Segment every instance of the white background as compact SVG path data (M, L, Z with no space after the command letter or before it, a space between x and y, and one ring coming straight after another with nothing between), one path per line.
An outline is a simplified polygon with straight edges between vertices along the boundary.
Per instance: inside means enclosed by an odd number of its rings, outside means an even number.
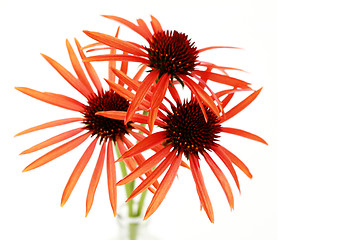
M51 136L61 130L39 132L13 139L13 135L26 128L48 121L73 115L66 111L29 98L14 90L14 86L26 86L42 91L64 93L82 100L41 57L39 53L46 53L70 69L64 39L76 37L84 44L92 42L81 32L85 29L113 33L118 24L98 16L102 14L118 15L133 21L138 17L148 22L150 14L156 16L165 28L178 30L187 33L199 48L214 45L227 45L243 47L246 51L215 50L202 56L215 63L243 68L251 73L244 78L253 83L254 88L265 87L259 97L249 108L226 124L259 134L269 142L268 146L223 135L222 143L241 158L252 171L254 178L250 181L238 171L242 188L241 196L235 192L235 211L230 211L223 193L213 177L205 171L205 178L215 211L215 224L209 223L204 212L199 212L199 203L193 181L188 171L181 171L163 204L151 218L150 231L159 239L359 239L360 212L358 135L360 131L358 110L359 56L358 8L355 1L277 1L172 1L10 1L0 0L1 48L1 146L0 177L1 195L0 199L1 239L116 239L117 228L108 203L105 178L100 182L93 207L88 217L84 218L86 192L93 165L84 173L67 204L61 209L60 200L63 188L84 147L33 171L21 173L22 169L42 153L35 153L28 156L17 156L21 151Z

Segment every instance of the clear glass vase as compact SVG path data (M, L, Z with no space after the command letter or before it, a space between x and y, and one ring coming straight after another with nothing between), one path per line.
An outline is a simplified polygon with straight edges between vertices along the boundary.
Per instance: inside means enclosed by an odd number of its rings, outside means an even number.
M117 223L119 227L118 236L118 240L159 240L161 239L155 237L151 232L149 228L151 225L149 221L150 220L143 220L144 215L136 216L131 216L128 211L128 206L125 204L119 208L118 214L116 218Z

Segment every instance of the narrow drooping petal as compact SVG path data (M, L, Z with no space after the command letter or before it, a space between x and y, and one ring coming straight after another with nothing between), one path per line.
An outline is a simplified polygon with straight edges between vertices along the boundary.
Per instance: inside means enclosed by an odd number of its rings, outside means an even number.
M225 48L236 49L242 49L242 48L227 46L210 46L212 47L207 47L200 49L198 49L198 51L199 53L205 51L215 49Z
M79 80L87 90L89 92L89 96L90 95L94 93L90 84L88 81L86 76L74 51L70 44L68 40L66 40L66 45L71 62L74 69Z
M190 155L189 158L191 171L194 179L201 204L205 211L209 219L213 224L214 222L214 215L212 205L207 191L205 185L204 181L203 176L200 169L199 160L196 156Z
M232 211L234 208L234 200L231 188L229 183L226 178L226 177L222 171L217 165L207 152L203 152L202 154L203 154L205 160L208 164L216 177L218 180L225 193L231 209Z
M159 187L155 193L153 198L148 207L144 217L144 220L151 216L157 209L161 203L164 199L172 184L174 180L178 170L181 162L181 158L182 154L177 155L174 160L171 164Z
M192 89L197 92L201 99L205 104L207 106L219 117L220 117L219 109L218 109L213 100L203 89L198 86L200 85L195 84L190 78L186 77L185 79L189 80L184 83L188 85L189 87L190 85Z
M161 25L159 21L155 17L151 15L151 23L153 30L154 34L159 33L157 32L162 32L163 30Z
M165 74L161 76L157 84L156 85L155 90L153 94L149 116L148 124L149 126L150 132L152 132L155 120L157 116L158 109L164 98L169 84L169 78L168 74Z
M153 35L152 34L146 24L144 20L140 19L137 19L137 22L141 30L146 34L147 38L149 38Z
M108 72L109 78L108 76L109 81L114 82L115 82L115 76L112 70L114 68L116 68L116 61L109 61L108 66ZM110 54L116 54L117 49L115 48L111 48L110 50ZM117 38L119 33L120 27L118 27L116 32L115 37ZM127 54L125 51L124 54Z
M139 130L141 132L147 134L145 135L149 135L151 134L148 129L146 129L143 125L131 123L129 124L135 129Z
M123 86L107 80L105 80L108 84L111 89L115 91L115 92L129 101L130 101L134 98L135 94L130 91Z
M166 136L166 132L164 131L160 131L162 132L158 132L154 133L138 143L121 156L121 159L125 159L126 158L131 157L144 151L163 142Z
M263 143L267 145L268 145L266 141L260 137L256 135L246 131L234 128L226 127L221 127L221 131L224 132L234 134L240 136L256 141Z
M87 195L86 202L86 212L85 216L87 216L90 210L93 203L94 197L95 192L99 182L103 167L105 157L106 149L106 142L102 142L102 147L100 151L99 157L94 170L90 183Z
M29 88L23 87L16 87L14 88L21 92L34 98L47 103L73 111L81 112L84 110L85 106L81 103L71 98L58 94L51 94L44 92L40 92Z
M107 54L103 55L100 55L87 57L83 60L86 62L99 61L124 61L137 62L145 64L149 64L149 60L146 59L141 57L125 54Z
M87 98L92 93L77 79L65 68L60 64L51 58L43 54L41 54L45 59L67 82L84 96Z
M164 157L168 155L172 146L170 145L168 145L168 146L159 151L152 156L148 159L141 165L139 166L133 171L117 183L117 185L121 185L126 184L134 180L146 172L150 170L156 166Z
M139 82L135 81L129 77L122 71L118 70L114 68L112 70L114 74L118 77L120 82L127 85L136 91L137 91L140 84ZM116 85L112 85L113 87Z
M122 155L128 150L125 145L121 138L117 138L116 141L118 149L119 149L120 155ZM124 161L126 165L129 169L131 171L133 171L137 166L136 161L132 158L125 158ZM120 161L120 158L118 158L115 162Z
M216 147L214 147L213 150L219 157L223 162L228 169L232 176L236 184L239 191L240 191L240 186L238 178L235 170L232 164L232 162L228 156L223 150L222 152L222 148Z
M98 92L98 94L102 93L103 91L102 85L98 76L95 70L90 62L85 62L84 60L86 57L79 42L75 38L75 42L77 46L78 51L85 67L90 78L96 88Z
M239 79L228 76L207 71L194 70L193 73L196 74L202 78L206 78L219 83L231 86L240 88L244 90L252 90L248 85L250 84L246 82Z
M230 151L224 147L220 145L218 147L220 150L220 152L224 152L219 154L225 154L231 162L241 169L249 178L252 178L252 175L249 170L247 166L234 154Z
M78 122L83 120L83 118L68 118L66 119L62 119L49 122L33 127L20 132L15 135L15 137L18 136L32 132L44 129L53 127L67 124L75 122Z
M78 146L82 143L89 137L91 133L86 133L82 135L58 147L47 153L36 160L26 167L23 171L23 172L31 170L41 166L49 162L66 153L72 150Z
M88 147L78 162L73 171L64 189L63 194L61 200L61 206L64 206L71 194L78 180L91 157L95 148L98 138L95 138L92 142Z
M173 161L176 156L176 151L171 151L167 156L156 168L152 173L152 174L145 179L132 193L126 201L127 201L133 198L149 187L153 182L157 181L157 180L161 175L168 167Z
M231 109L226 113L224 118L220 121L222 122L226 120L228 120L237 114L248 106L253 101L254 101L261 91L262 89L261 87L260 89L254 92L241 102Z
M95 40L100 42L111 47L128 53L133 54L136 56L143 56L143 57L147 56L147 53L146 53L137 47L126 41L121 40L118 38L105 34L97 32L85 31L84 32L84 33Z
M135 96L128 109L127 114L125 121L127 123L131 118L133 116L139 105L143 99L154 82L158 75L158 72L156 71L152 71L146 76L138 90Z
M42 142L33 146L30 148L26 150L19 154L26 154L34 152L52 145L70 138L85 130L82 126L81 128L74 129L60 134Z
M138 26L127 20L120 17L108 15L104 15L102 16L116 21L121 23L129 28L143 37L143 38L148 39L152 36L149 36Z
M108 141L107 156L107 164L106 162L107 168L107 175L108 189L110 202L114 215L115 217L117 213L117 198L116 179L116 174L114 156L113 149L113 145L112 141Z

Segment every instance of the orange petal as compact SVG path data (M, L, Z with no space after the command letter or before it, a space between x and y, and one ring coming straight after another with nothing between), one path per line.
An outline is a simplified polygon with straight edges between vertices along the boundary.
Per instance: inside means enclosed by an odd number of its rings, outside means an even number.
M129 90L124 88L122 85L118 84L115 83L107 80L104 80L108 83L109 87L121 96L125 98L129 101L132 101L133 98L134 100L135 94L130 91Z
M205 105L207 105L214 113L215 114L220 117L219 109L218 109L213 100L199 85L194 83L190 78L186 77L185 76L184 80L186 79L187 80L183 82L197 93L199 97Z
M33 162L24 169L23 172L31 170L41 166L51 161L68 152L72 150L78 146L86 140L86 139L92 134L88 132L56 148L42 156Z
M116 61L109 61L108 66L109 81L114 82L115 82L115 76L112 70L112 68L116 68ZM114 48L110 48L110 54L116 54L116 50L118 49ZM115 36L117 38L119 33L120 27L118 27ZM124 54L126 54L125 51Z
M214 161L209 155L208 153L204 151L202 154L203 154L205 160L208 164L216 177L218 180L225 193L231 209L232 211L234 208L234 200L231 188L229 183L226 178L226 177L219 167L218 167Z
M146 38L149 39L153 36L152 35L149 29L144 21L145 20L139 19L137 19L137 22L139 26L146 35Z
M105 55L100 55L87 57L83 60L86 62L97 61L122 61L139 62L147 65L150 63L149 60L141 57L131 55L123 54L103 54Z
M58 94L53 94L46 92L40 92L29 88L23 87L15 87L18 91L44 102L60 107L70 110L79 112L83 112L85 105L71 98Z
M148 135L149 135L151 134L148 129L146 129L143 125L132 123L129 124L135 129L139 130L139 131Z
M161 203L164 199L172 184L174 180L178 170L181 162L181 158L182 154L179 154L179 155L175 157L175 159L171 164L159 187L156 191L148 207L144 217L144 220L151 216L157 209L160 205Z
M128 158L124 160L124 161L126 165L129 169L131 171L133 171L137 166L136 161L132 158ZM123 141L119 138L116 139L117 146L121 155L122 155L128 150L125 146ZM119 161L119 159L115 161Z
M84 128L78 128L60 134L49 139L33 146L30 148L26 150L19 154L26 154L34 152L44 148L52 145L70 138L74 136L83 131L84 131Z
M157 132L147 137L143 140L137 143L134 147L130 149L125 153L121 156L121 159L127 158L133 156L142 152L152 147L161 143L165 140L166 136L166 132L164 131L160 131L162 132Z
M107 156L107 175L108 187L109 197L114 216L116 216L117 212L117 198L116 179L116 174L114 157L112 141L108 141Z
M21 132L16 134L15 137L18 136L32 132L48 128L57 126L64 125L70 123L81 121L84 119L82 118L68 118L66 119L62 119L49 122L33 127L25 130Z
M228 155L223 151L222 152L222 148L218 147L214 147L212 150L216 153L223 162L228 169L232 176L240 192L240 186L236 172L233 166L232 167L232 162Z
M221 131L224 132L233 134L247 138L253 140L263 143L267 145L268 145L266 141L260 137L256 135L243 130L227 127L221 127Z
M149 38L145 32L144 33L143 29L131 22L127 20L120 17L108 15L101 15L106 18L114 20L121 23L129 28L140 35L146 39L150 39Z
M98 160L95 167L90 183L87 195L86 204L86 212L85 216L87 216L90 210L93 203L94 197L95 192L101 175L104 162L105 154L106 150L105 145L106 147L106 142L104 142L101 149Z
M61 200L61 206L64 206L71 194L78 180L91 157L95 148L98 138L95 138L93 141L86 150L78 162L71 175L64 189L63 194Z
M141 102L152 85L155 81L158 75L158 72L156 71L152 71L147 75L141 84L136 94L127 111L127 115L125 121L126 123L131 119Z
M137 91L140 84L139 82L135 81L126 75L125 73L114 68L112 70L117 77L119 78L120 82L122 82L130 87L136 91Z
M146 65L143 65L138 71L135 75L132 80L136 82L138 82L143 73L147 67Z
M201 52L214 49L224 48L239 49L243 49L238 47L224 46L213 46L204 48L198 50L198 53L202 53Z
M246 82L239 79L224 75L211 72L207 71L203 71L195 70L191 72L197 75L201 78L211 79L213 81L223 84L235 87L241 88L245 90L252 90L248 85L250 84Z
M159 21L155 17L151 15L151 23L154 33L161 32L163 31L162 27Z
M73 87L83 95L83 96L88 97L90 93L88 89L77 79L65 68L57 62L51 58L43 54L41 54L45 59L61 76Z
M260 89L254 92L241 102L234 107L228 111L226 113L224 117L221 121L222 122L228 120L237 114L244 109L250 104L254 101L261 91L262 89L261 87Z
M224 147L220 145L217 147L220 148L224 155L225 154L227 156L230 161L238 167L251 179L252 177L252 175L249 170L247 166L234 154Z
M85 67L90 78L96 88L98 92L98 94L102 93L103 91L102 85L98 76L95 70L90 62L85 62L84 59L86 58L81 46L79 42L75 38L75 42L77 46L78 51Z
M143 51L136 46L128 42L124 41L112 36L98 32L84 31L84 33L95 40L100 42L113 48L121 50L134 55L137 56L141 56L146 57L149 55Z
M196 187L201 204L205 211L209 219L213 224L214 222L214 215L212 205L207 191L205 185L203 177L200 169L199 160L196 156L192 155L189 156L191 170L196 186Z
M166 155L168 155L172 146L170 145L169 145L156 153L145 161L144 163L140 165L133 171L117 183L117 185L121 185L126 184L132 181L141 176L141 175L155 167Z
M156 168L149 177L146 178L132 193L126 201L128 201L136 196L146 189L158 179L161 175L173 161L175 157L176 153L176 151L171 151L167 156Z
M86 76L75 53L68 40L66 40L66 45L71 62L74 69L79 80L84 86L87 90L89 94L89 95L94 93L91 86L88 81Z

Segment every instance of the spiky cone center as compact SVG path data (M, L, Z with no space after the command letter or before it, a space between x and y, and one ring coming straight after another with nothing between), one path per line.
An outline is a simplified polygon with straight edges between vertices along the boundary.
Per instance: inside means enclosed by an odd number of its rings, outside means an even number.
M199 105L194 99L190 101L172 107L172 112L168 112L167 117L163 119L166 123L166 126L162 127L166 130L167 138L167 142L173 144L174 148L179 152L183 152L187 158L192 154L197 155L206 150L210 150L212 147L217 145L216 141L221 130L220 120L217 117L211 110L207 108L206 113L209 121L206 121Z
M150 65L151 68L156 69L160 71L160 75L167 73L174 77L178 78L182 74L187 74L194 69L197 64L196 62L198 55L197 49L194 45L190 40L186 34L175 31L168 31L159 32L153 35L149 42L150 42L149 46L147 49L149 55Z
M129 104L127 100L116 93L110 90L102 94L93 96L88 100L88 104L84 112L84 120L83 122L88 130L94 135L100 137L101 141L105 139L109 139L113 140L128 133L128 131L132 129L130 125L131 122L125 125L124 122L125 121L112 119L101 116L95 114L100 111L109 111L113 110L118 111L127 111Z

